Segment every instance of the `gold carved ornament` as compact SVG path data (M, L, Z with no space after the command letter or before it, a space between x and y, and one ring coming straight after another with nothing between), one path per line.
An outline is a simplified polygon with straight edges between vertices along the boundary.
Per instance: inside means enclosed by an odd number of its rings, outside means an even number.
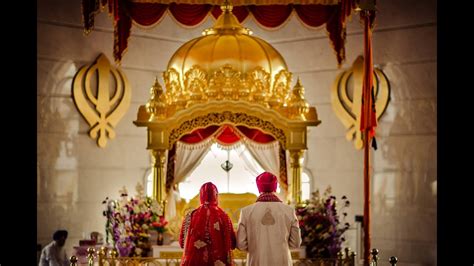
M138 120L153 122L163 121L174 116L179 112L195 105L210 104L216 101L234 101L254 103L276 111L286 118L293 120L311 120L316 116L315 112L311 112L304 98L304 89L299 81L293 90L291 87L292 75L288 70L285 60L277 50L262 39L252 36L252 32L248 29L243 27L232 12L232 5L226 0L221 7L222 13L211 28L204 30L203 36L195 38L185 43L173 54L163 75L164 89L167 99L166 104L160 114L150 114L148 110L143 107Z
M273 109L285 117L293 120L306 121L310 107L304 96L304 89L299 79L293 88L290 87L292 74L285 70L278 71L273 84L270 84L270 74L259 66L245 75L230 65L226 64L210 75L199 66L194 64L186 73L181 87L180 76L177 70L171 68L164 72L163 76L166 92L164 92L156 78L146 108L147 114L142 114L144 120L153 121L164 120L173 116L177 112L195 105L227 100L236 101L242 101L259 104L269 109ZM148 106L160 106L160 108L148 108Z
M75 105L90 126L89 135L92 139L97 139L97 143L99 147L104 148L107 143L107 137L111 139L115 138L114 128L129 108L131 99L131 89L127 79L123 72L119 69L111 67L109 61L105 55L101 54L93 64L84 66L77 72L73 82L72 94ZM112 94L109 90L113 87Z
M286 136L282 129L275 127L271 122L263 120L257 117L243 113L235 113L228 111L220 113L210 113L204 116L200 116L184 122L176 128L172 129L169 136L169 147L172 147L174 143L186 134L197 128L204 128L210 125L221 125L229 122L234 125L244 125L251 128L257 128L273 136L279 142L282 147L286 147Z
M339 74L335 80L331 92L331 98L333 109L336 115L347 129L346 138L349 141L354 140L354 145L356 149L363 149L363 140L361 132L359 128L361 117L362 91L363 77L363 56L359 56L354 62L351 68ZM378 121L385 111L388 105L390 98L390 88L388 79L380 69L374 67L374 89L376 116Z

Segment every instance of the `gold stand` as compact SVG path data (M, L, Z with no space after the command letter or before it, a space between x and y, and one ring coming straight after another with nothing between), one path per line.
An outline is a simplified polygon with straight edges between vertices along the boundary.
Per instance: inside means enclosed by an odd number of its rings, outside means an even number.
M161 149L151 150L152 157L153 159L152 163L153 179L153 198L157 200L164 208L165 202L166 197L165 193L166 171L166 160L167 150Z
M290 154L292 178L291 190L292 196L292 204L297 205L301 204L301 184L302 166L303 154L303 150L290 150Z

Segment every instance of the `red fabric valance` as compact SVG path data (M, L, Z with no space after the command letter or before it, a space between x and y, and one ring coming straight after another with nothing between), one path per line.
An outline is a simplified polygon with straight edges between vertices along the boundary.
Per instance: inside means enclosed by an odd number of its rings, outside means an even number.
M89 33L94 27L94 15L107 6L109 13L113 15L114 21L114 59L119 64L127 47L133 21L142 26L150 26L160 21L167 9L179 23L188 26L195 26L202 22L210 13L216 19L221 13L220 6L208 4L178 4L174 3L166 4L143 2L137 2L130 0L82 0L82 8L85 33ZM345 23L347 18L356 6L356 0L342 0L336 5L310 4L305 5L299 4L277 5L249 5L235 6L232 11L241 23L251 14L260 25L269 28L274 28L283 24L294 11L303 23L310 27L319 27L325 24L332 45L336 53L338 65L342 64L345 58L345 50L344 46L346 34Z
M216 134L215 137L220 144L231 145L240 140L240 136L244 136L252 141L263 144L277 140L272 135L264 133L258 129L248 127L240 125L235 127L231 125L224 125L222 126L212 125L205 128L195 130L190 133L183 136L178 140L190 144L196 144ZM168 152L168 161L166 185L167 194L171 188L171 184L173 184L176 152L176 142ZM280 185L286 190L288 189L286 155L286 150L280 144L280 152L279 156L280 166Z
M195 144L200 142L210 137L215 134L215 139L220 143L226 145L231 145L239 141L242 135L255 142L260 143L268 143L274 141L275 139L274 137L259 130L260 129L249 128L245 126L240 126L234 127L230 125L226 125L220 126L213 125L202 129L197 129L188 134L185 135L180 138L180 141L190 144Z

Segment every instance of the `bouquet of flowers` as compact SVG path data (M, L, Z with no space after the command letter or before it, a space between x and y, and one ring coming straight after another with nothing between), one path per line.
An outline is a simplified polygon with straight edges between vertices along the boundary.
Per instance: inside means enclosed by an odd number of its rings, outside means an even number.
M343 221L340 221L339 216L336 210L336 197L331 194L331 189L329 186L321 197L319 190L312 193L312 197L301 205L296 207L296 212L300 225L302 237L302 244L306 246L306 253L308 258L336 258L338 253L341 249L342 244L345 240L343 236L344 232L349 228L350 224L346 222L342 225ZM346 196L342 196L343 205L340 211L351 204ZM347 215L347 212L342 212L344 220Z
M149 230L155 229L157 224L164 230L167 223L164 219L163 214L163 210L160 204L155 200L150 197L144 195L142 186L138 183L137 188L137 195L129 199L125 186L120 192L121 200L111 200L107 197L103 202L106 206L103 215L107 218L106 225L106 242L109 243L111 237L114 246L118 249L120 256L146 256L151 247L149 243L150 234Z
M158 233L162 233L166 232L167 229L166 226L168 223L163 216L160 216L158 220L151 223L151 225L152 229L156 230Z

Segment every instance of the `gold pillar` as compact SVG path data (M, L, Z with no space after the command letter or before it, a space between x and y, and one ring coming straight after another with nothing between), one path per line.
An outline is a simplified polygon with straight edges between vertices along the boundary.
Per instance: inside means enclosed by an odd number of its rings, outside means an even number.
M152 162L153 180L153 197L164 207L166 197L165 192L166 172L167 150L161 149L151 150L152 158L153 158Z
M292 203L298 206L301 202L301 180L302 170L303 150L290 150L290 157L291 163L290 161L292 176L292 185L291 183L292 189L291 188L292 197Z

